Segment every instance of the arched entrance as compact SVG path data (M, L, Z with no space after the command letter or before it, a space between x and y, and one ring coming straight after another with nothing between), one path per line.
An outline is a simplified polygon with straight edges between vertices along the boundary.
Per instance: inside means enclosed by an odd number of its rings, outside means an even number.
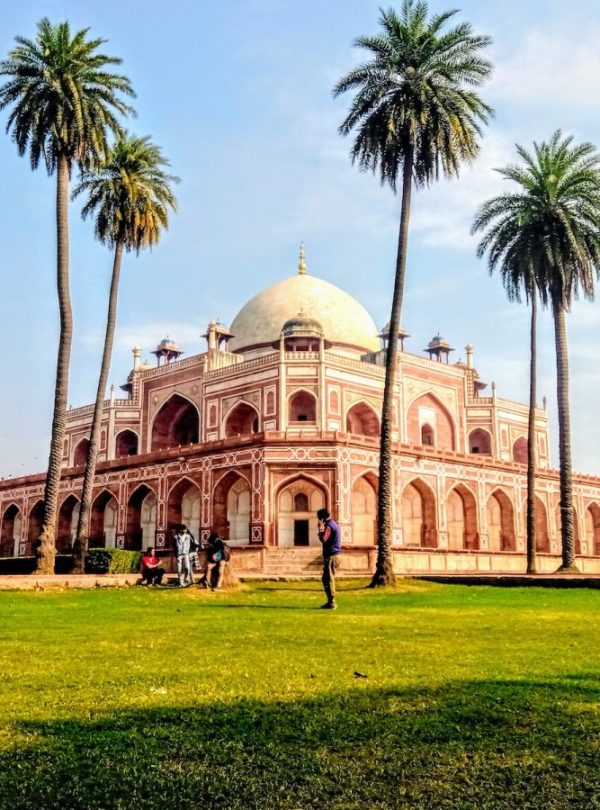
M79 441L76 447L74 453L73 466L83 466L86 464L90 443L88 438L84 438Z
M346 421L346 426L347 432L358 435L361 435L373 438L378 438L380 434L380 424L379 419L373 408L361 401L348 410Z
M588 554L600 556L600 508L596 503L592 503L587 508L585 514L585 531L588 550Z
M250 435L259 431L259 417L256 409L247 403L242 402L235 406L226 418L225 427L225 438L235 437L239 435Z
M441 449L455 450L455 434L453 421L447 408L434 396L428 393L419 397L411 403L406 414L408 442L417 445L429 445Z
M174 394L165 402L156 415L152 426L151 447L152 451L196 443L199 441L199 417L197 408L188 400L178 394Z
M488 431L478 427L469 434L469 452L473 454L480 454L491 455L491 437Z
M518 463L523 464L527 464L528 458L528 441L526 437L522 436L515 441L513 445L513 460Z
M5 511L2 517L0 548L0 556L6 557L19 556L19 549L21 540L22 520L21 512L15 504L11 504Z
M117 436L115 442L115 457L118 458L125 456L138 455L138 436L131 430L122 430Z
M40 500L34 506L30 512L29 517L28 529L25 552L25 557L34 554L37 542L42 530L44 514L44 502Z
M231 545L247 545L250 541L251 499L250 486L246 478L230 470L216 485L213 495L213 529L228 540Z
M185 524L198 543L200 539L201 507L201 494L198 486L189 479L185 478L178 483L170 492L167 505L168 527L171 533L181 524Z
M479 548L479 538L477 530L477 512L475 498L469 489L463 485L457 485L449 492L447 503L448 545L448 550L475 550Z
M353 545L370 546L376 545L377 510L377 478L371 474L367 474L356 479L353 485L351 494L352 540Z
M320 546L317 531L318 531L316 513L318 509L325 508L325 493L317 483L305 478L301 477L286 485L277 493L276 500L277 526L277 538L279 547L308 546Z
M289 400L289 408L288 419L289 423L301 423L305 422L316 423L316 410L317 404L316 397L311 393L305 390L300 390L293 394Z
M514 550L516 545L515 534L514 510L512 502L502 490L497 490L489 496L487 504L488 545L490 552L507 551Z
M131 496L128 502L127 515L126 548L138 551L147 546L154 546L155 542L156 518L156 497L153 491L143 483Z
M548 526L547 512L544 504L538 496L535 496L535 537L536 551L543 553L550 553L550 540ZM525 506L525 521L526 519L526 504Z
M428 548L437 548L437 528L435 498L430 487L420 479L416 479L407 485L403 491L402 506L403 544L409 546Z
M104 491L94 500L91 511L90 522L90 529L89 546L92 548L114 548L116 544L117 522L117 517L118 507L116 499L109 491Z
M58 553L68 553L72 548L72 544L76 537L78 519L80 508L79 500L73 495L69 495L62 504L59 510L58 515L56 542L56 549Z

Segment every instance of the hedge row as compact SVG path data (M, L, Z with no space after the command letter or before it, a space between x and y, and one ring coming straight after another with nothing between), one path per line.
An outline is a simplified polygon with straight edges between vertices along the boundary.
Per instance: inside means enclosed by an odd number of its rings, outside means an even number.
M115 548L98 548L90 549L85 559L85 569L86 573L100 574L121 574L138 573L140 569L140 563L142 555L142 551L133 551Z

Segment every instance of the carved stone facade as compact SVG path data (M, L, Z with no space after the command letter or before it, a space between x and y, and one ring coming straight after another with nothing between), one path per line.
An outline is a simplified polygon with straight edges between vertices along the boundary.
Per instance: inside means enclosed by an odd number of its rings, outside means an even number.
M229 330L211 323L207 352L150 367L140 365L136 348L125 400L112 397L104 403L100 452L90 522L90 545L138 548L151 544L168 555L175 525L184 522L203 540L214 530L230 540L238 569L268 573L297 573L317 571L319 558L315 511L324 505L342 526L343 571L370 572L375 560L379 422L384 380L385 349L375 350L378 333L365 312L340 333L329 319L327 294L336 319L348 296L336 299L333 286L302 274L273 297L266 290L244 308ZM525 566L525 464L528 407L481 393L484 387L474 367L472 347L467 347L468 364L446 362L400 351L394 410L393 554L398 572L521 572ZM0 481L1 555L30 555L42 516L43 475ZM547 412L536 411L537 487L537 536L540 571L554 571L560 559L559 474L550 468ZM69 410L56 536L59 552L68 552L74 535L92 406ZM577 554L582 571L600 573L600 478L576 475L574 484ZM254 321L262 309L269 330L280 317L280 338L262 334ZM305 300L326 301L317 317L303 317Z

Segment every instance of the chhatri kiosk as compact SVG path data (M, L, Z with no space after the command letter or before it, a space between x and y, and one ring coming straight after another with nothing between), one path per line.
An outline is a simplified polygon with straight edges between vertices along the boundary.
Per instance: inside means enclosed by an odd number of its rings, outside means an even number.
M169 337L155 347L156 364L141 363L141 348L133 349L133 368L124 386L125 398L116 398L114 388L104 404L98 465L90 521L90 545L138 549L151 543L167 552L175 525L184 522L202 539L215 529L232 544L236 569L275 575L317 571L320 551L314 512L326 506L341 525L343 545L342 571L371 572L376 554L376 496L378 484L378 442L386 346L392 338L401 341L394 415L393 555L397 572L522 572L525 568L525 527L527 406L498 397L494 385L488 397L476 371L472 346L466 346L466 362L453 362L450 343L437 334L421 355L405 351L405 330L393 337L386 328L380 333L368 312L357 300L328 282L308 274L302 250L298 272L259 293L243 306L228 328L214 320L207 326L205 351L188 357ZM0 481L1 555L30 555L41 525L44 476L40 474ZM57 529L57 550L68 553L74 536L93 405L68 410ZM537 487L537 537L540 571L554 571L560 564L559 481L549 462L548 417L545 408L536 411ZM600 478L580 475L574 481L576 551L581 571L600 574Z

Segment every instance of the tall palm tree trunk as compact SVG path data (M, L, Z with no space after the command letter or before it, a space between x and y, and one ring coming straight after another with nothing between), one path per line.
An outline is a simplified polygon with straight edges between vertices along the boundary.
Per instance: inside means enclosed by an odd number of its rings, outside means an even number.
M110 290L105 337L100 373L96 397L88 451L85 469L75 545L75 571L83 572L85 554L88 548L89 528L89 518L92 494L96 468L98 444L106 388L111 362L116 321L119 285L123 250L123 241L117 243L115 249Z
M44 492L44 516L39 542L37 565L38 573L53 574L56 552L55 540L57 507L64 439L68 390L68 378L73 325L69 285L68 201L69 175L69 161L63 154L58 157L56 202L57 246L57 287L60 317L60 331L57 363L54 406L49 459Z
M562 548L562 564L559 570L564 571L576 570L575 561L573 522L571 439L569 393L569 368L565 310L561 301L553 300L553 312L555 332L556 359L557 365L557 391L559 426L560 497L561 530Z
M537 369L537 295L535 286L531 293L531 318L530 341L530 386L528 432L527 492L526 540L527 548L527 574L536 574L536 538L535 489L536 451L535 415L536 407Z
M392 461L393 402L397 372L398 336L402 309L405 278L411 201L413 165L413 151L411 147L404 158L402 198L393 299L390 319L380 437L380 455L378 501L378 549L376 569L369 587L375 587L395 584L391 546L392 526L392 484L393 480Z

